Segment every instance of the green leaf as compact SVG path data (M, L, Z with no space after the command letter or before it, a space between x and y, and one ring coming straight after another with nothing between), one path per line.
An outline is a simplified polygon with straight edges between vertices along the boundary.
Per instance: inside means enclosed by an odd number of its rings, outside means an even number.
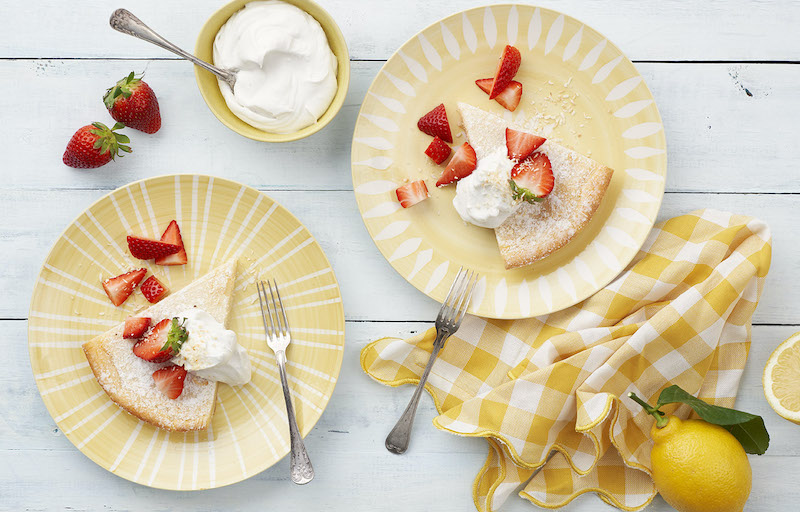
M688 393L675 384L663 390L659 396L656 409L671 403L681 403L689 405L702 419L710 423L722 426L734 435L742 445L746 452L761 455L765 453L769 445L769 435L765 427L763 419L759 416L733 409L712 405Z
M172 349L174 355L180 351L182 345L188 338L188 332L184 326L186 318L183 318L183 322L179 322L178 318L174 317L171 322L171 326L166 341L161 350Z

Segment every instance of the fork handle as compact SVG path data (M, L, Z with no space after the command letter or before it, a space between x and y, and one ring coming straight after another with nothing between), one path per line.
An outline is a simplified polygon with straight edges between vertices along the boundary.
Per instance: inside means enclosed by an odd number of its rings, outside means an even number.
M301 485L310 482L314 477L314 470L305 448L303 440L297 425L294 408L292 402L286 372L286 356L285 351L281 350L276 352L276 356L286 405L290 436L290 475L293 482Z
M432 368L440 350L449 336L449 334L442 332L437 332L437 336L434 342L434 347L424 371L408 405L400 418L385 440L385 447L391 452L397 454L402 454L407 450L418 404L428 378Z

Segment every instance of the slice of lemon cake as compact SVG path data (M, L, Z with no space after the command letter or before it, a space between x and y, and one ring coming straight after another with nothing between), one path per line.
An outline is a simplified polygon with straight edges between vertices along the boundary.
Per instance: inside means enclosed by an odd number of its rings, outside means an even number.
M148 362L134 354L131 340L123 338L124 322L82 345L83 350L100 385L114 402L133 415L163 429L174 431L202 430L206 428L214 412L218 382L208 381L190 372L186 375L182 393L175 399L171 399L157 388L153 375L154 371L172 365L169 361L158 363ZM231 260L136 315L156 319L171 318L180 313L195 308L207 312L219 323L226 325L230 314L233 288L236 275L236 260Z
M540 202L532 203L524 202L500 225L494 229L499 248L507 268L515 268L530 264L548 255L567 244L578 232L586 226L597 209L609 185L613 173L612 169L555 142L547 140L535 151L547 155L551 164L555 184L551 193ZM501 117L465 103L459 103L458 107L468 142L474 148L478 161L506 146L506 127L528 132L524 126L511 126ZM509 196L513 192L509 186Z

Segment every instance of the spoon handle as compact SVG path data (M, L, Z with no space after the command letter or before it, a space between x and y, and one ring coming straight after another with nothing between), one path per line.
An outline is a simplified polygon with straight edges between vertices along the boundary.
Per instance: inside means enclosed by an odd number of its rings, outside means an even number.
M179 48L158 34L140 20L129 11L125 9L117 9L112 14L109 21L112 28L125 34L130 35L151 43L172 52L181 57L192 62L216 75L229 84L232 90L235 83L236 75L230 71L224 70L210 64Z

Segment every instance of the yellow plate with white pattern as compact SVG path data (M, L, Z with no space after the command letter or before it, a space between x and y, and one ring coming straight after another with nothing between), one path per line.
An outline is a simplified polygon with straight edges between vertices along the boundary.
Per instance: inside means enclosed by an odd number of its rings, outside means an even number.
M47 409L68 439L97 464L128 480L153 487L178 490L208 489L234 483L256 474L283 458L290 451L284 401L274 356L266 345L254 278L274 277L281 286L294 341L287 350L289 379L302 435L308 434L324 410L333 391L342 362L345 324L342 302L335 275L323 251L307 229L285 208L253 188L223 179L199 175L170 175L139 181L116 190L96 202L71 223L56 242L37 277L29 314L29 350L34 377ZM230 258L238 258L238 273L229 325L248 352L254 369L251 382L241 387L219 386L216 411L209 429L200 432L172 433L156 428L128 414L113 403L97 383L80 345L148 305L138 289L121 307L114 307L102 290L101 281L133 267L146 267L172 290L178 290ZM130 257L126 244L128 233L157 239L172 219L178 221L190 263L184 266L164 267Z
M663 197L666 172L666 144L660 115L644 79L617 47L593 29L572 18L552 10L524 5L498 5L467 10L436 22L405 43L385 64L367 92L356 124L351 157L354 190L364 223L380 251L405 279L432 298L442 302L460 266L476 269L482 275L470 308L471 313L490 318L522 318L550 313L578 303L607 284L627 266L644 242L656 218ZM440 103L445 103L456 146L465 141L456 104L461 101L515 120L535 116L551 131L543 133L616 170L603 202L588 226L563 248L531 266L506 271L492 231L463 223L452 205L455 186L437 189L434 185L444 167L435 165L423 152L432 139L416 128L417 119ZM522 65L515 79L523 84L522 102L514 113L507 112L474 84L475 79L492 77L505 44L515 45L522 53ZM400 207L393 191L404 182L425 179L432 197L406 210Z

